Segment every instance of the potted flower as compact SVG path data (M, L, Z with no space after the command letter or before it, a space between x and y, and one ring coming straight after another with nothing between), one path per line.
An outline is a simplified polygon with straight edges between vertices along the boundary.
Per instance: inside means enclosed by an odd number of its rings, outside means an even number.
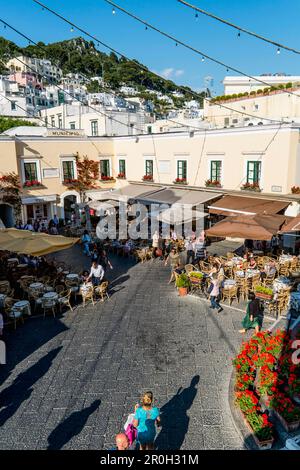
M70 185L72 185L78 183L78 180L77 179L67 178L63 180L63 184L67 186Z
M117 177L119 179L126 179L126 176L124 172L120 172Z
M242 190L246 190L260 192L261 190L258 182L251 183L247 182L245 183L244 183L240 189Z
M274 397L273 396L270 402L270 406L273 411L275 415L281 423L286 431L290 432L294 431L298 429L300 424L300 408L296 406L288 396L284 393L278 391Z
M144 181L153 181L153 175L144 175L142 179Z
M186 178L176 178L174 182L174 184L181 184L186 185L188 184Z
M188 290L190 286L190 282L189 278L187 274L182 273L182 274L179 275L176 280L176 286L178 289L180 297L181 296L185 296L188 294Z
M300 194L300 187L298 186L294 186L291 188L291 192L294 194Z
M255 296L258 298L265 300L272 300L273 296L273 290L270 288L265 287L261 285L257 285L255 288Z
M189 278L192 283L198 283L202 282L203 278L204 278L204 274L200 272L196 271L191 271L189 274Z
M110 181L114 181L114 177L111 176L101 175L101 181L103 182Z
M250 431L251 431L256 444L260 449L265 450L271 449L274 441L273 432L273 426L269 419L267 413L254 412L247 415L245 421L248 426Z
M219 180L211 180L209 179L205 181L205 186L208 187L221 188L221 184Z
M42 186L41 182L40 182L37 180L29 180L25 181L25 182L23 186L25 188L31 187L35 187Z

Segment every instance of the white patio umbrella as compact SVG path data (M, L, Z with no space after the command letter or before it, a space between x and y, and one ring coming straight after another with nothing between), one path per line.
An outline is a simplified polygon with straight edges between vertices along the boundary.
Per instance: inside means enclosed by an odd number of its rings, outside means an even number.
M159 220L167 224L174 225L188 223L192 222L194 220L198 220L203 218L207 216L208 214L197 210L193 210L184 206L173 206L170 208L165 210L159 214L158 219Z

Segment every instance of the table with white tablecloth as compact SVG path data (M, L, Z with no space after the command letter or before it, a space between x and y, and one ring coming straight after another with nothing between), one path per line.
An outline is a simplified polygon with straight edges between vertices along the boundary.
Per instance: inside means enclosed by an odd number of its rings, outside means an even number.
M19 316L25 314L29 316L31 315L31 311L30 302L26 300L22 300L15 303L12 308L12 312L13 312L15 316Z

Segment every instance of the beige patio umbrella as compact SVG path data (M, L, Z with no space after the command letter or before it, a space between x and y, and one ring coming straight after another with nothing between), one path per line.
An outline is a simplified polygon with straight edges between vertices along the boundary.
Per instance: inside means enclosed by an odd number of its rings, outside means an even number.
M80 240L78 238L74 238L57 235L50 235L42 233L37 233L25 230L20 230L12 228L10 229L0 229L0 250L10 251L17 253L22 253L35 256L40 256L63 250L71 247Z
M193 210L189 207L190 208L186 208L180 205L176 206L175 205L161 212L158 216L158 220L159 220L167 224L173 225L182 223L183 224L192 222L194 220L198 220L203 218L207 216L208 214L197 210Z

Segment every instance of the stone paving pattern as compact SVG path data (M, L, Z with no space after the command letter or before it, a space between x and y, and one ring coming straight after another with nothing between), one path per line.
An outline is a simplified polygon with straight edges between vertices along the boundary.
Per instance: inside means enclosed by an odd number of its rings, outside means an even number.
M232 371L231 362L241 343L239 331L243 314L227 307L220 315L208 308L208 302L189 296L181 299L172 285L168 285L169 271L159 260L145 264L136 264L131 260L112 257L115 269L107 274L111 279L111 299L93 306L89 304L84 310L81 306L54 319L49 317L30 318L15 331L6 333L8 364L0 368L0 449L108 449L112 447L115 434L121 431L127 416L144 391L153 390L156 404L162 410L163 425L157 438L158 449L243 449L245 445L233 422L228 401L228 390ZM68 260L79 272L84 265L89 266L89 260L82 255L77 245L71 250L59 253L57 257L68 256Z

